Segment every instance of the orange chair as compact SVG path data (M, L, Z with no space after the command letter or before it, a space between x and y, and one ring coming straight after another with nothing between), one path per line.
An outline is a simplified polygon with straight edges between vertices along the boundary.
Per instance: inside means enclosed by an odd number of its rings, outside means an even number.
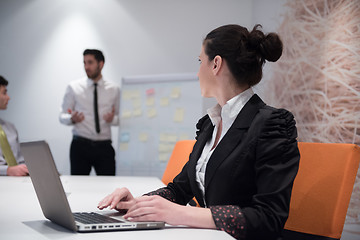
M194 145L196 141L197 140L181 140L176 143L173 150L172 154L168 162L167 166L165 170L162 178L162 182L166 185L174 179L174 177L178 175L181 171L183 167L189 159L189 156L192 151ZM193 206L199 206L199 205L194 197L193 199L189 204Z
M340 239L342 232L349 203L353 189L354 183L359 165L360 155L360 147L354 144L326 143L311 143L299 142L300 158L299 172L294 182L290 206L289 217L285 225L284 236L284 240L294 240L299 239L303 240L312 239Z
M181 171L186 162L189 160L189 156L192 151L194 145L196 141L197 140L181 140L176 143L173 150L172 154L168 162L167 166L165 170L162 178L162 182L166 185L170 182L172 182L173 178L178 175Z
M298 142L301 157L300 162L299 171L294 183L291 200L289 217L285 225L284 236L284 240L300 240L340 239L344 224L348 206L359 164L360 158L360 147L354 144L326 143L312 143ZM167 185L181 170L184 165L187 161L192 150L195 140L177 141L162 178L163 183Z

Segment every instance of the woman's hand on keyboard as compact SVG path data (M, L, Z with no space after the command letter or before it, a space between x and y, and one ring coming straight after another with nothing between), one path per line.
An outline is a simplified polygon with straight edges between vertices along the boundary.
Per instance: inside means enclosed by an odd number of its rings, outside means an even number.
M135 200L133 196L127 188L118 188L112 193L107 196L99 202L98 207L101 210L109 207L111 209L115 209L119 211L123 210L127 210L135 204Z

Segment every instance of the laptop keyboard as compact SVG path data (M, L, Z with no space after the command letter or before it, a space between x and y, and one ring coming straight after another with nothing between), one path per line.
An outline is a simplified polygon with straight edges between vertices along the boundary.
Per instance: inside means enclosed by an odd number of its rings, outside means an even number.
M75 220L81 223L86 224L92 224L111 223L120 223L125 222L120 220L119 220L93 212L80 212L76 213L73 213Z

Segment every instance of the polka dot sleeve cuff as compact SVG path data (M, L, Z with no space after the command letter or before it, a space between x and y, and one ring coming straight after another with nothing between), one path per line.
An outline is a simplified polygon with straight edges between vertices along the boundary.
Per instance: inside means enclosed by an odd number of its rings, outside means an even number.
M225 206L210 206L210 209L216 226L218 230L220 230L224 231L228 233L237 239L244 239L245 235L245 218L240 208L240 207L232 205L227 205Z
M161 189L144 194L145 195L151 196L152 195L158 195L164 198L169 200L170 201L175 202L175 197L173 193L168 189L164 188L159 188Z

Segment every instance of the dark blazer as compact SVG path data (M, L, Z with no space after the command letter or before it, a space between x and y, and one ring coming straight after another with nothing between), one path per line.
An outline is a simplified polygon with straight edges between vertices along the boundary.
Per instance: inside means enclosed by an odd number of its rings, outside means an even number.
M217 146L208 162L205 175L205 196L206 206L210 208L217 228L226 231L235 237L241 239L278 239L288 216L290 199L293 181L297 173L300 155L297 145L295 121L291 113L283 109L276 109L266 105L258 96L254 95L241 110L233 124ZM195 168L198 160L206 143L211 137L214 128L207 114L198 123L197 141L187 163L181 172L163 191L167 192L173 197L167 197L180 204L186 204L195 196L201 207L205 206L201 193L196 181Z

